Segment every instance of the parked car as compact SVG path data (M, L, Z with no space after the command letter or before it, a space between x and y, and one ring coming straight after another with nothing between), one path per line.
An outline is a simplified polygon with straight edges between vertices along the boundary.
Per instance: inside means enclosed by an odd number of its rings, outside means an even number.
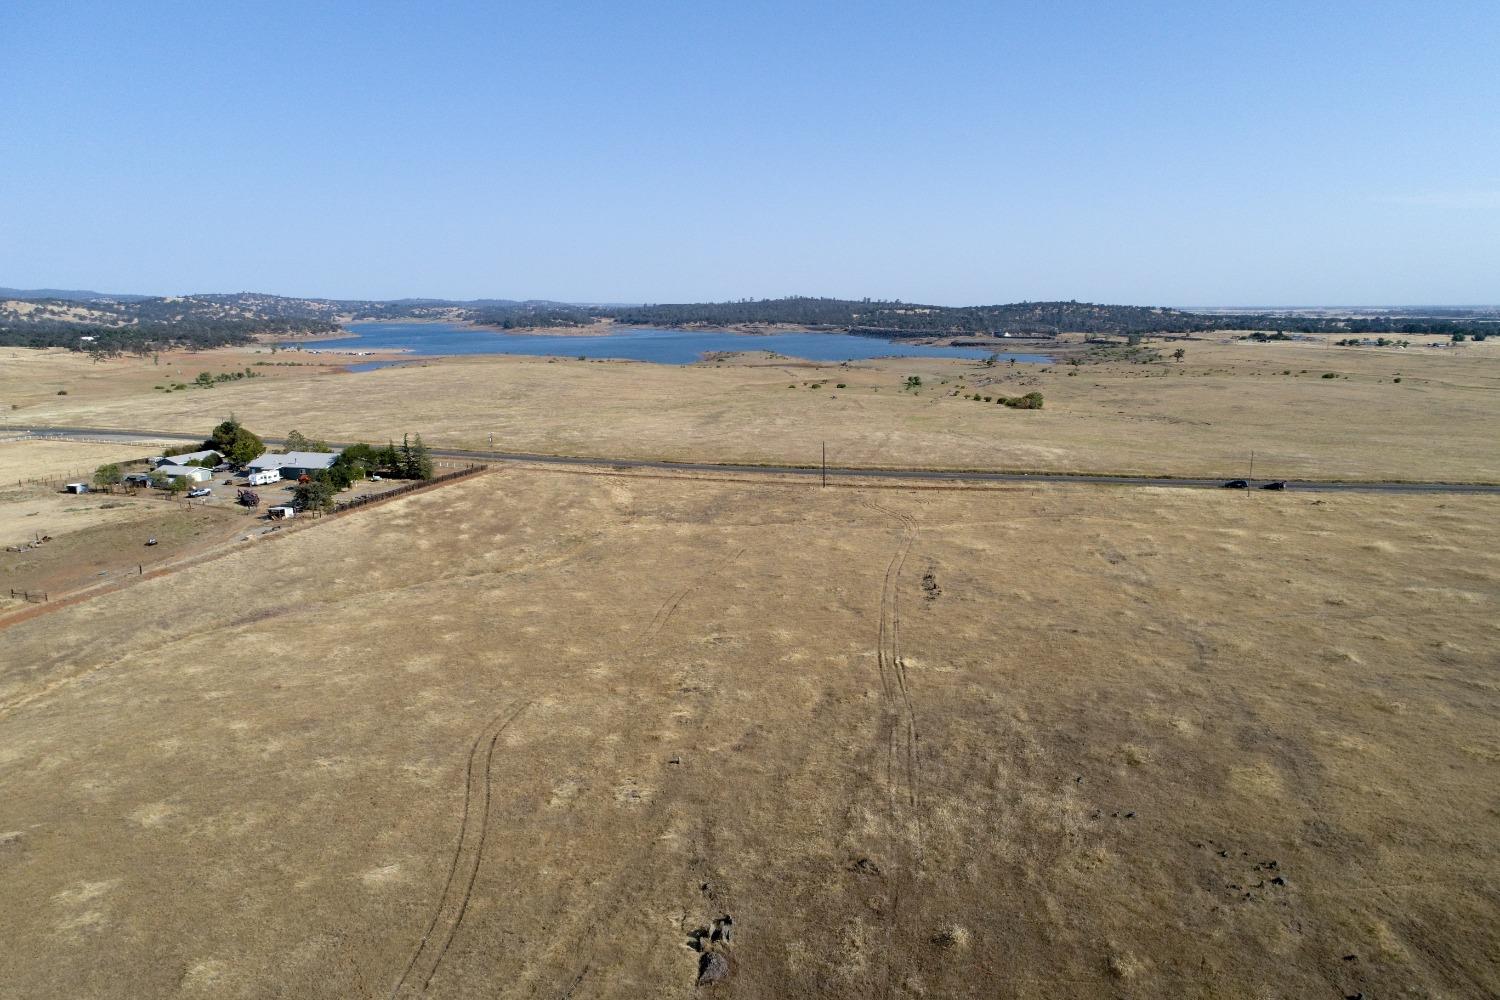
M1287 483L1284 481L1274 481L1263 484L1260 488L1264 490L1274 490L1279 491L1287 489Z
M227 479L223 480L223 485L233 485L233 479Z
M1247 481L1242 479L1237 479L1228 481L1223 484L1223 488L1230 489L1247 489L1249 485Z
M187 496L191 498L203 497L212 495L212 490L207 487L199 487L188 491Z
M382 477L379 475L373 474L367 477L371 482L377 482L382 481Z

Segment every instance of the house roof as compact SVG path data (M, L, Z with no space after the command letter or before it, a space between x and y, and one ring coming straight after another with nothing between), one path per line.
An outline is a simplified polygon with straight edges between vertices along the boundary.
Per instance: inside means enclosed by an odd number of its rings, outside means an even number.
M210 470L196 466L186 466L171 464L164 464L157 467L154 471L167 476L210 474Z
M271 469L295 468L310 469L328 469L338 457L338 452L329 453L309 452L289 452L287 453L270 453L264 454L248 463L248 468L257 471Z
M195 461L199 461L212 456L218 457L221 453L212 449L174 455L167 457L168 463L175 465L186 465L191 462Z

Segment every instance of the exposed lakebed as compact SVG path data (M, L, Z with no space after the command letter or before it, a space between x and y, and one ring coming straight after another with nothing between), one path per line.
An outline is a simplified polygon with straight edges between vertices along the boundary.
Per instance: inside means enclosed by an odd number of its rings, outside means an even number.
M499 354L633 360L669 364L692 364L710 353L763 351L812 361L841 361L888 357L950 357L980 359L996 353L1002 361L1049 363L1052 358L1039 354L997 351L981 347L950 347L916 344L838 333L794 333L754 334L721 330L680 330L640 327L618 327L608 335L515 334L454 323L353 323L346 328L354 336L286 344L281 346L314 350L405 352L415 356ZM351 366L352 370L370 370L402 362L362 362Z

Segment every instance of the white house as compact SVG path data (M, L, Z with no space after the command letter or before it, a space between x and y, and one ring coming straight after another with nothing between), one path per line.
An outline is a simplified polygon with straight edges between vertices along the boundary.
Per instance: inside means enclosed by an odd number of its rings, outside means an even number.
M253 474L257 472L273 469L279 471L282 478L295 480L304 475L310 475L317 471L327 471L338 457L338 452L323 453L316 452L265 453L251 462L246 467L247 473Z
M170 481L179 478L185 478L191 482L206 482L212 478L212 470L196 466L184 466L169 464L164 464L156 468L154 472L166 476Z

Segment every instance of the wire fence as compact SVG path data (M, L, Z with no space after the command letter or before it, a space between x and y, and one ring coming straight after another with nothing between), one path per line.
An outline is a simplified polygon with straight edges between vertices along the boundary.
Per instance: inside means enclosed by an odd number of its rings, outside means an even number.
M46 603L49 599L47 592L37 592L25 590L19 590L12 588L9 592L12 599L20 598L30 603Z
M81 482L88 486L90 491L106 491L104 487L97 487L93 485L92 479L99 467L74 472L17 479L17 486L39 485L56 486L64 486L70 483ZM149 458L138 458L109 463L117 465L123 469L149 465Z

